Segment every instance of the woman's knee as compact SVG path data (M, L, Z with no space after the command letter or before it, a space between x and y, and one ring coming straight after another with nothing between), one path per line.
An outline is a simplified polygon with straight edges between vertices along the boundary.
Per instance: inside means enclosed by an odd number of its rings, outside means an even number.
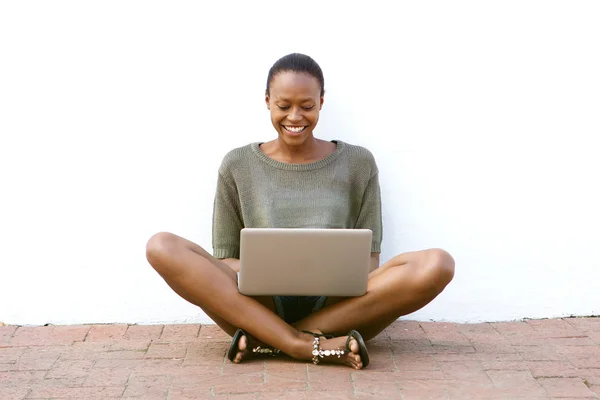
M146 257L149 263L156 269L157 269L164 265L174 251L176 246L176 242L178 238L176 235L166 232L161 232L153 235L148 241L146 245Z
M423 267L427 276L426 280L441 290L452 281L455 271L455 262L452 256L446 251L442 249L431 249L426 250L427 254Z

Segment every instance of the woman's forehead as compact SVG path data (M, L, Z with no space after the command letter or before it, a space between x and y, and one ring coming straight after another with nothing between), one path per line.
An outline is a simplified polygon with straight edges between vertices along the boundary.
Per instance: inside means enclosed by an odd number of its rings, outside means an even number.
M312 98L315 96L314 92L317 92L317 96L319 95L321 90L319 82L316 78L309 74L290 71L285 71L274 76L271 85L271 94L275 97L285 96L285 93L308 93L307 98Z

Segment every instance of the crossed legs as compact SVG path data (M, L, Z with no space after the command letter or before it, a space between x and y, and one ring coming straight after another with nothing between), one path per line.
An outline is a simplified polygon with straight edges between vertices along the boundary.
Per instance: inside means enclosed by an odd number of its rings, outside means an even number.
M293 325L298 329L316 329L337 335L352 329L359 330L366 340L371 339L401 316L411 313L423 307L434 299L446 286L452 280L454 273L454 261L448 253L439 248L401 254L389 260L369 275L367 292L364 296L351 298L335 298L331 305L327 304L322 310Z
M270 297L254 298L240 294L237 288L237 274L227 264L215 258L193 242L169 233L158 233L148 241L146 252L148 261L174 291L188 301L202 308L211 319L232 336L239 327L263 343L278 349L296 359L307 360L311 359L313 337L300 331L305 330L318 331L341 336L352 329L358 330L366 340L375 336L399 317L420 309L436 297L452 279L454 272L454 261L448 253L439 249L433 249L401 254L391 259L369 275L367 292L364 296L351 298L329 298L324 308L291 326L274 313ZM354 352L349 363L357 368L361 368L360 357L354 357ZM331 346L337 346L338 342L331 342ZM345 338L340 338L340 343L345 343ZM355 342L350 347L357 347Z

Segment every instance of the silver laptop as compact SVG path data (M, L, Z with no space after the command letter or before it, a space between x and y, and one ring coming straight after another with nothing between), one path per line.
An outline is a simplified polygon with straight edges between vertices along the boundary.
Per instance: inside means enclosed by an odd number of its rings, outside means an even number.
M372 231L367 229L296 229L268 228L245 228L241 230L239 290L244 295L288 295L311 296L315 295L334 296L358 296L366 294L370 260Z

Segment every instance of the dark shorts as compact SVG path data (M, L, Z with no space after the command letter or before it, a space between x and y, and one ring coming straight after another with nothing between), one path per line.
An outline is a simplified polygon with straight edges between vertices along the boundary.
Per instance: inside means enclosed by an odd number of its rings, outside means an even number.
M322 309L327 299L327 296L273 296L273 299L277 314L289 324L296 322L306 317L312 313L316 312Z

